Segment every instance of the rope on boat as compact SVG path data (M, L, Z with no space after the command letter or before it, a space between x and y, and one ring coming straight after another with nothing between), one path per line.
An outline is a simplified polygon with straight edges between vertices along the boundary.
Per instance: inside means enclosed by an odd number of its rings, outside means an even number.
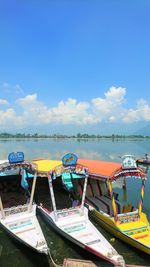
M55 263L52 257L50 250L50 249L49 247L48 254L50 259L53 265L53 266L58 267L63 267L63 265L59 265Z

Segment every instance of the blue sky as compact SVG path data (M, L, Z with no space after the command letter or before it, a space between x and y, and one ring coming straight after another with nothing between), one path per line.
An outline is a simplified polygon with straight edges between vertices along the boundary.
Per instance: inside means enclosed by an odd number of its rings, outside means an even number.
M0 0L0 7L0 127L2 131L64 132L63 133L96 131L96 133L116 131L133 131L150 123L150 21L150 0L144 0L69 0L54 0L17 1Z

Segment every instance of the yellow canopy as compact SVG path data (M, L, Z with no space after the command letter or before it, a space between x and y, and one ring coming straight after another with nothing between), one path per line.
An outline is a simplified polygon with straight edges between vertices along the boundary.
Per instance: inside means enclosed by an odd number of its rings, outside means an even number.
M38 172L47 172L52 170L57 166L62 164L62 163L61 161L51 160L40 159L38 160L33 160L32 162L36 164L37 166Z

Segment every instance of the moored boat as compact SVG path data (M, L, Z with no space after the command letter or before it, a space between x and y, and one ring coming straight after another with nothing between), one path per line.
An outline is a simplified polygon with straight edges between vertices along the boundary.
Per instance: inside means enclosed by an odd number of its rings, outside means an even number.
M88 188L86 195L86 202L90 210L91 216L95 218L97 222L112 234L125 242L138 249L150 255L150 226L146 214L142 211L142 207L144 195L144 191L146 179L147 179L146 174L143 169L137 167L136 162L133 156L129 155L122 156L122 164L110 162L97 161L91 160L78 160L78 164L82 164L87 166L89 170L89 176L87 188ZM123 190L125 190L126 184L126 178L131 179L139 178L141 181L141 187L139 205L138 207L135 207L130 203L123 205L120 203L118 195L113 192L113 182L122 179L123 182L122 185ZM78 193L79 191L82 196L83 188L82 184L78 182L76 186Z
M45 208L42 204L37 208L43 217L52 228L67 239L89 252L99 257L108 261L116 266L125 266L125 263L123 259L112 246L90 221L88 215L88 209L84 206L85 202L85 198L88 179L88 169L84 166L80 164L77 164L77 159L76 155L69 153L63 157L61 165L51 168L51 164L55 165L56 161L47 161L46 167L44 160L40 161L36 161L38 168L38 176L47 176L51 198L52 206L52 210L50 204L50 209ZM63 209L57 209L56 204L56 197L54 193L53 185L57 179L61 179L62 186L65 186L67 191L69 185L71 189L71 183L74 183L75 180L83 180L83 191L82 198L80 204L77 199L72 199L72 207L68 207ZM46 168L44 173L44 165Z
M0 191L0 226L12 237L17 241L31 248L35 251L39 253L43 253L48 255L49 249L39 223L36 216L36 206L33 202L33 198L35 189L37 174L36 168L35 164L31 164L30 162L24 160L24 155L21 151L16 153L9 153L9 161L3 162L0 165L0 174L6 174L11 175L16 169L23 177L26 173L30 173L34 176L32 189L31 190L31 194L28 203L22 203L15 205L10 202L8 207L4 207L5 203L3 200L4 196L7 194L6 198L9 198L9 194L5 192ZM8 185L10 180L11 179L9 176L8 181ZM7 179L7 177L4 178Z

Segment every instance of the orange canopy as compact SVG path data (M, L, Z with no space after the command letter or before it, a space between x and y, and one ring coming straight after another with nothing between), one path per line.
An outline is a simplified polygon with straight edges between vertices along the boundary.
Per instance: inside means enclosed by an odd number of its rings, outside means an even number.
M103 178L108 178L112 176L114 172L121 168L122 164L117 163L113 162L108 162L97 160L90 160L82 159L78 159L78 164L84 165L84 166L88 168L89 174L94 175L98 175Z

